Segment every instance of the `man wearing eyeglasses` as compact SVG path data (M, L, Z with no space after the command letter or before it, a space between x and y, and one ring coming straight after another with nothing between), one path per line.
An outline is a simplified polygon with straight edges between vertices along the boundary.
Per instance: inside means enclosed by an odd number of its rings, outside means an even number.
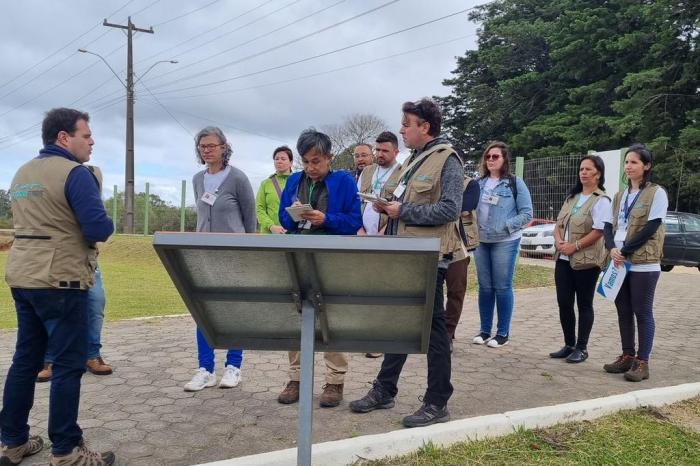
M450 420L447 403L453 391L451 381L451 356L444 314L443 291L446 271L450 263L465 258L466 252L462 244L457 223L461 209L464 188L462 163L458 155L445 139L439 138L442 117L439 107L432 100L425 98L417 102L406 102L402 108L401 133L405 146L415 151L400 169L397 188L393 191L392 201L386 204L375 202L373 208L388 215L389 219L385 234L440 238L440 247L435 296L428 353L428 382L422 405L415 413L404 418L403 425L407 427L420 427ZM407 354L386 354L374 384L365 397L350 403L351 410L360 413L393 407L400 373L407 358Z
M372 146L366 143L360 143L355 146L353 150L353 155L354 171L350 174L352 174L356 182L357 182L361 174L365 167L372 165L373 161Z

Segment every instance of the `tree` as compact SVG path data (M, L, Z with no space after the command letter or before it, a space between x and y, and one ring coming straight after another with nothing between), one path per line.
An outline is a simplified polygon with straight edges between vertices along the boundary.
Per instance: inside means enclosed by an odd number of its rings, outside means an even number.
M597 0L498 0L477 8L469 19L480 23L478 49L468 51L460 58L451 78L443 82L452 89L450 95L437 98L443 106L445 130L456 144L473 158L478 155L489 140L507 140L515 156L531 158L619 148L642 141L653 149L655 160L655 180L666 187L672 200L678 194L680 209L697 209L700 148L698 144L700 97L700 2L692 0L612 0L604 2Z
M162 199L157 194L149 194L149 223L148 234L152 234L156 231L179 231L181 215L180 207L175 206ZM134 219L134 229L136 233L144 233L146 197L144 192L135 194ZM185 231L196 231L196 212L193 206L189 206L185 208ZM123 233L123 226L120 221L123 217L124 201L124 196L123 192L117 192L117 213L116 217L117 221L117 233ZM104 201L105 207L109 215L113 216L114 198L112 197Z
M334 157L333 164L333 169L351 169L353 166L353 159L352 155L354 147L358 144L363 143L373 143L374 139L377 135L386 130L388 126L383 120L376 116L371 114L354 114L344 117L342 124L324 125L321 131L328 135L332 143Z

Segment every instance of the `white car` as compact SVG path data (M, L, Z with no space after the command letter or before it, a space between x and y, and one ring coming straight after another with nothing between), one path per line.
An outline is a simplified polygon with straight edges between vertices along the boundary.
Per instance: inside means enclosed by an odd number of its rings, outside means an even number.
M525 228L522 233L522 237L520 246L522 252L528 255L544 255L553 256L555 253L553 231L554 233L555 223L547 223Z

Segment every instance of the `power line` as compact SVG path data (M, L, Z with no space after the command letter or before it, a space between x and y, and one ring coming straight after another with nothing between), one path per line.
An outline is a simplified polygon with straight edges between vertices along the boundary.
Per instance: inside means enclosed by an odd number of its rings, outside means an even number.
M213 30L225 25L250 13L276 0L270 0L222 23L214 28L204 33L193 36L173 46L156 53L135 63L141 63L147 60L155 57L189 42L194 39ZM273 14L285 8L286 6L284 6L272 12L233 30L216 37L213 41L226 35L239 30ZM89 92L89 93L82 96L78 101L83 99L93 92L101 88L112 79L108 78ZM107 99L121 92L121 90L117 90L103 95L103 96L92 102L98 102L103 99ZM210 40L197 47L192 48L176 56L180 56L206 44L212 41ZM301 0L296 0L289 5L296 3Z
M187 115L193 118L215 124L215 125L226 128L227 127L233 129L237 131L254 135L277 142L286 143L286 141L267 135L238 127L227 123L225 124L219 122L208 118L193 114L188 112L175 110L175 112L180 114Z
M268 4L273 2L276 0L269 0L232 18L204 32L195 35L184 40L173 46L169 47L136 62L138 64L146 61L170 51L190 42L195 39L202 36L210 33L221 27L263 7Z
M99 27L101 23L98 23L83 33L77 36L67 43L32 65L19 74L4 83L0 84L0 89L10 84L28 73L40 65L76 42L80 39ZM113 15L120 11L135 0L130 0L109 15ZM16 91L17 89L0 97L0 99ZM59 61L58 63L48 70L43 72L49 71L62 62ZM37 75L41 77L41 74ZM35 77L32 81L36 79Z
M236 45L192 63L179 67L171 71L158 75L157 78L161 78L170 74L182 71L186 69L212 59L233 50L249 44L261 38L263 38L288 27L329 9L345 1L341 0L329 6L316 11L285 25ZM178 58L205 45L221 38L227 35L238 31L295 4L301 0L295 0L290 3L283 6L263 16L241 26L233 30L218 36L197 46L191 48L177 55Z
M78 76L82 74L97 64L97 61L82 70L72 75L55 85L41 93L35 95L31 99L24 101L24 102L13 107L0 115L0 117L8 114L15 110L16 110L34 101ZM107 56L108 56L125 46L120 44L120 46L111 51Z
M147 91L161 108L184 130L190 137L195 137L168 109L150 90L146 85L142 83L142 84Z
M205 97L236 93L251 90L279 85L303 80L350 69L410 54L455 42L475 36L470 34L457 37L452 39L405 51L353 64L301 76L259 85L222 91L182 96L166 96L160 98L168 100L174 100Z
M169 19L160 23L155 24L154 27L156 27L164 25L172 22L204 9L220 1L221 0L214 0L209 3L185 13L179 15Z
M379 6L363 12L312 32L290 40L278 45L233 61L222 65L218 65L214 68L195 73L191 75L158 86L161 88L184 81L190 80L200 76L209 74L214 71L219 71L224 68L261 56L270 52L284 47L321 33L325 32L334 28L352 21L359 18L375 12L401 0L392 0Z
M277 70L305 62L347 50L371 43L382 39L418 28L464 13L473 8L469 8L406 28L343 47L319 54L279 65L217 81L181 88L165 90L159 92L155 92L156 95L160 95L216 85L222 83L236 80L265 73L270 71Z

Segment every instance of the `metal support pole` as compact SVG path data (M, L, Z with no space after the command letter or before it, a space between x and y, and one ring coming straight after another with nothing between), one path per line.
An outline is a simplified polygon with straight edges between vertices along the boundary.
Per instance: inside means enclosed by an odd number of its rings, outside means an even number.
M114 190L112 208L112 215L114 230L116 234L117 228L117 203L118 189L117 185L114 185Z
M144 235L149 235L149 217L150 203L149 184L147 181L145 184L145 195L144 218Z
M183 232L185 231L185 220L186 206L185 202L186 194L186 180L182 180L181 197L180 221L180 231Z
M299 402L297 452L297 466L311 466L312 432L313 400L314 365L314 353L316 312L312 303L304 299L302 307L301 353L300 394Z
M516 157L516 163L515 172L516 176L522 179L524 175L524 157Z

